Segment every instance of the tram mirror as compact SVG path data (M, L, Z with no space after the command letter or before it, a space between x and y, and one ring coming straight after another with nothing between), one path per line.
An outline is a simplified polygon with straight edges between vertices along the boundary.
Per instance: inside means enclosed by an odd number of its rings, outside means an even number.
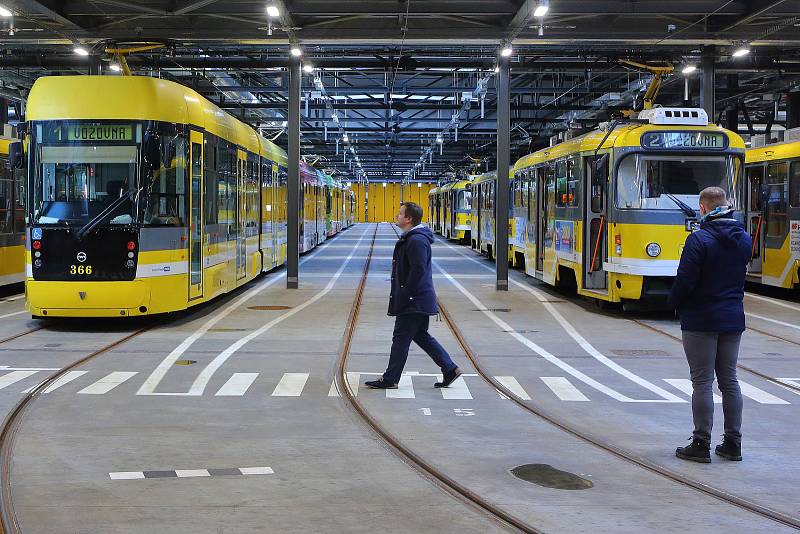
M24 167L24 152L22 142L13 142L9 144L8 150L8 154L9 164L12 169L19 169Z

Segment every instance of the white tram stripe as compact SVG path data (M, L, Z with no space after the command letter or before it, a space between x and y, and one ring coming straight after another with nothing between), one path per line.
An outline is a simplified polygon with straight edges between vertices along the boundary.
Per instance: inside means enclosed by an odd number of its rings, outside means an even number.
M693 387L690 379L663 379L663 380L682 392L691 397L693 393ZM718 394L713 394L713 402L716 404L722 404L722 399Z
M413 399L415 396L412 379L411 375L403 374L399 381L397 389L386 389L386 398L392 398Z
M495 379L509 390L521 400L531 400L531 398L514 376L494 376ZM507 398L502 393L498 392L502 397Z
M762 404L787 405L790 403L780 398L739 379L739 384L741 389L742 395L750 398Z
M95 394L95 395L107 393L134 376L138 374L138 372L113 372L79 391L78 394Z
M0 378L0 389L3 389L13 384L31 376L38 372L37 370L27 370L23 371L17 370L19 371L13 371L3 375Z
M439 388L444 399L449 400L468 400L473 398L463 377L458 377L448 388Z
M539 377L551 391L562 401L591 401L565 377Z
M800 325L794 324L789 323L775 319L770 318L760 315L749 312L745 312L745 316L751 317L783 326L795 329L800 330Z
M273 391L271 396L286 397L297 397L301 396L306 383L309 377L309 373L284 373L281 379Z
M49 393L71 382L87 373L87 371L69 371L57 379L44 389L42 393L45 394ZM42 382L24 390L23 393L27 394L34 390Z
M260 374L258 373L234 373L222 387L217 392L214 396L243 396Z

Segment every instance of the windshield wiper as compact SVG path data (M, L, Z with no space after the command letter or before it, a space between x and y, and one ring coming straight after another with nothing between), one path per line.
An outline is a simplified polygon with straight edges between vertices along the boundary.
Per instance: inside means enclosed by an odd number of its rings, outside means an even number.
M664 194L677 205L687 216L693 218L697 216L695 210L674 195L669 193Z
M101 212L77 231L76 236L79 240L82 240L116 210L126 202L132 202L135 197L141 192L143 188L141 188L134 194L129 193L118 198Z

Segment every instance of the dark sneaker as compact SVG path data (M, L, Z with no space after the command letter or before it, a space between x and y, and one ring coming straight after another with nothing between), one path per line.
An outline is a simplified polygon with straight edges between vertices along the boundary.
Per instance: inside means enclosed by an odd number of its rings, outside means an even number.
M392 384L385 381L382 378L374 381L366 381L365 384L368 387L374 389L396 389L398 388L397 384Z
M454 370L443 374L443 382L436 382L434 385L435 388L446 388L450 386L462 373L459 368L455 368Z
M741 448L741 444L726 436L727 437L723 437L723 443L716 446L715 449L715 454L730 461L742 461Z
M676 449L676 456L679 458L700 463L711 463L710 452L710 444L703 440L696 438L692 438L692 443L685 447L680 447Z

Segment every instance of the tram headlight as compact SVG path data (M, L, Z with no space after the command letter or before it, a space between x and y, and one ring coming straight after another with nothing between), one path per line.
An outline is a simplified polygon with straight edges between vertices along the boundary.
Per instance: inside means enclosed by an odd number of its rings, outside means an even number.
M128 261L127 259L126 266L129 268L133 268L135 264L134 260L130 259Z
M646 248L647 255L653 258L658 257L661 253L661 246L657 243L649 243Z
M42 266L42 260L40 259L36 259L34 262L34 266L37 268L41 268Z

